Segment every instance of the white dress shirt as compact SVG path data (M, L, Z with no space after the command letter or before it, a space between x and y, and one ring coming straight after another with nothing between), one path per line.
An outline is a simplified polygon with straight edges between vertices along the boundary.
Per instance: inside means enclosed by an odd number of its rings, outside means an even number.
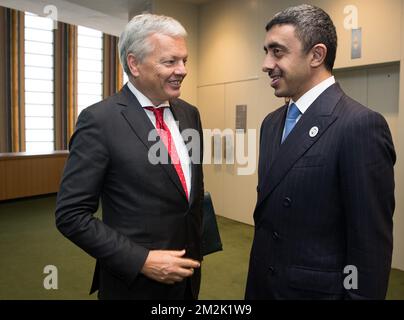
M301 113L296 119L296 123L300 120L301 116L305 113L310 106L324 91L336 82L334 76L331 76L314 87L308 91L303 95L295 102L291 99L289 103L288 110L289 112L289 108L292 103L294 103L297 107ZM283 134L282 137L284 135L284 131L283 130Z
M300 111L302 115L303 115L314 101L328 88L336 82L334 76L331 76L314 87L308 91L303 95L295 102L291 100L290 99L289 106L293 103L295 103L297 107ZM301 115L297 118L297 122L300 119Z
M177 122L175 120L170 108L165 108L163 116L164 120L169 129L174 142L185 178L186 183L189 197L191 193L191 164L190 159L187 148L181 135L179 129ZM143 108L152 123L156 128L156 119L153 112L144 108L147 107L153 106L155 105L143 94L128 80L128 86L131 91L135 96ZM157 108L162 107L170 107L169 102L167 101L155 107Z

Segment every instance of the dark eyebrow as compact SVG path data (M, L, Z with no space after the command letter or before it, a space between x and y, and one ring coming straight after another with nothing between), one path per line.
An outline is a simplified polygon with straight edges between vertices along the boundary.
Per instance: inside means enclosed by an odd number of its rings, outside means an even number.
M287 47L284 47L286 46L279 44L281 43L274 42L269 44L265 46L264 47L264 51L267 51L271 49L278 48L282 50L287 51Z

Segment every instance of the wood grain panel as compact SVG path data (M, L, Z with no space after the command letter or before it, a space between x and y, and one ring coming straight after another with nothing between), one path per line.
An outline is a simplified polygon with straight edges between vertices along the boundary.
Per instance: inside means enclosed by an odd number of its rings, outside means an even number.
M0 200L13 199L53 193L58 192L61 177L63 173L64 166L68 153L66 152L55 152L54 154L46 155L27 155L23 153L19 154L0 154Z
M4 161L0 161L0 200L6 199L6 182L4 176L5 178L5 163Z

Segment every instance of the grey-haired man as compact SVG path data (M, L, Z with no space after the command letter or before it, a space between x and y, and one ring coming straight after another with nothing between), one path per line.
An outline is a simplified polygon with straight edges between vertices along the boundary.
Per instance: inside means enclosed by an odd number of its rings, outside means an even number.
M57 200L56 221L58 229L69 239L97 259L92 291L99 290L98 297L102 299L197 299L200 285L200 277L203 180L201 161L196 163L191 161L181 131L191 128L203 137L199 113L195 107L179 99L181 84L187 73L185 64L187 60L186 32L179 22L169 17L148 14L133 17L120 37L119 46L121 62L130 80L119 93L84 110L79 117L76 130L70 142L70 152ZM150 160L150 151L156 142L148 136L155 128L164 143L161 153L165 152L169 163L154 164ZM98 209L99 198L102 203L102 221L92 216ZM202 160L202 147L201 143L191 151L199 153Z

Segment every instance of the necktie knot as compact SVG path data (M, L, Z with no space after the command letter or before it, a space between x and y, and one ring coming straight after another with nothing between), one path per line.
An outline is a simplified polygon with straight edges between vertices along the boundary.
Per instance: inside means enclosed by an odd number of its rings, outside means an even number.
M287 117L288 119L296 121L296 120L301 113L296 104L292 103L289 108Z
M164 107L155 108L157 107L145 107L145 109L146 109L153 112L156 119L156 123L157 123L159 128L162 128L163 126L164 120L164 110L168 107L162 106Z
M286 138L292 130L296 123L297 118L298 118L301 113L296 104L292 103L289 107L285 122L285 124L284 135L282 139L282 144Z

